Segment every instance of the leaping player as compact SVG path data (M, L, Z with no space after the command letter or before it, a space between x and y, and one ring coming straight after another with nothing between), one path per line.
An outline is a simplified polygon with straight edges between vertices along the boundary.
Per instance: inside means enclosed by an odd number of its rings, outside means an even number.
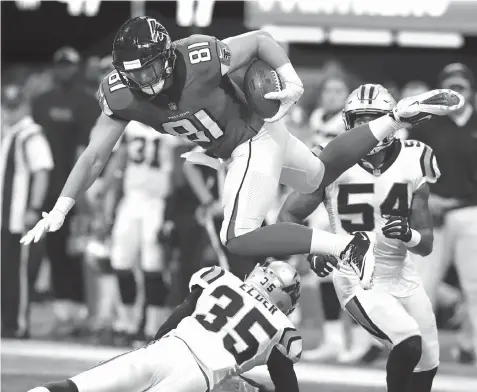
M311 214L321 202L325 203L334 232L374 231L377 235L375 254L376 260L374 286L371 290L363 290L356 275L349 266L341 266L334 272L333 279L335 289L342 307L368 332L391 349L386 368L388 392L430 392L439 362L439 345L435 318L431 304L408 252L425 256L431 253L433 242L432 217L428 208L429 184L436 182L440 174L432 149L423 143L411 140L401 141L390 135L379 144L354 166L344 173L324 190L308 195L301 195L295 192L288 197L280 213L280 218L301 222ZM343 113L347 133L353 133L356 127L369 122L387 112L395 103L394 99L382 85L365 84L353 91L346 101ZM321 277L328 275L333 269L333 262L328 257L315 255L310 258L312 269Z
M276 392L298 392L299 388L293 364L300 359L302 348L301 336L287 317L297 305L300 295L300 280L297 271L287 263L276 261L264 266L256 266L245 281L218 267L204 268L194 274L190 281L190 294L181 305L177 307L158 332L154 341L143 347L112 359L67 380L49 383L42 387L34 388L28 392L135 392L150 391L189 392L220 391L226 382L235 376L239 376L257 366L267 365Z
M445 115L461 107L464 99L452 90L436 90L400 101L390 112L334 139L317 157L302 143L288 132L281 119L303 93L303 85L282 47L266 32L256 31L222 40L203 35L195 35L173 42L165 28L155 19L145 16L130 19L119 28L113 43L113 64L116 70L103 80L98 93L102 112L93 130L90 143L75 165L54 208L21 240L25 244L39 240L45 232L58 230L78 197L95 181L107 161L114 146L129 122L135 120L150 126L159 132L185 137L203 147L209 155L231 160L223 192L224 219L220 238L231 252L246 256L263 257L310 253L332 254L355 266L364 287L370 287L374 261L374 235L363 233L337 235L290 223L280 223L261 228L262 224L280 182L302 193L311 193L328 185L380 142L398 129L411 126L435 115ZM276 71L285 86L281 91L269 93L264 98L279 100L281 104L276 116L263 120L245 104L228 75L250 63L253 58L262 59Z

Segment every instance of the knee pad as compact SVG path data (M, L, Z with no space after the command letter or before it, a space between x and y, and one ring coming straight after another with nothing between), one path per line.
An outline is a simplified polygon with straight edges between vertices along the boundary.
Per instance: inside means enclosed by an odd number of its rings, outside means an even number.
M422 352L422 338L418 335L414 335L404 340L394 347L393 351L400 351L400 357L404 360L408 361L409 364L413 363L415 367L419 362L421 358Z
M132 270L116 270L116 275L118 279L119 290L123 304L128 305L133 305L135 302L137 294L137 286L135 277Z
M422 353L421 358L414 371L421 372L428 371L438 367L440 362L439 359L439 343L437 339L427 339L423 335L422 344Z
M146 305L159 306L163 306L165 303L169 292L168 288L163 279L162 272L147 272L147 270L144 274L145 296Z

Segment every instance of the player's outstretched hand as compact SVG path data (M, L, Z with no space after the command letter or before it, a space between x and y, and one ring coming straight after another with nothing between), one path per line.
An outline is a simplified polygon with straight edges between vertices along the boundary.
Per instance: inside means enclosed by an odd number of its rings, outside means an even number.
M310 263L311 269L320 277L325 277L329 275L338 264L338 260L333 256L329 255L315 254L309 254L307 259Z
M65 215L57 209L53 209L50 213L43 212L42 215L43 219L40 220L19 242L25 245L28 245L33 242L37 243L42 237L46 232L53 232L59 230L63 224L65 219Z
M281 104L278 111L274 116L270 118L264 119L265 122L274 122L280 120L289 110L300 98L303 94L304 90L303 86L292 82L285 82L285 88L280 91L276 92L271 92L264 95L264 99L279 100Z
M405 126L416 125L423 121L430 119L435 116L443 116L453 112L461 108L464 104L465 100L463 96L457 92L449 89L437 89L414 96L401 99L393 109L392 114L396 120L402 122Z
M392 239L397 239L407 243L411 240L412 234L410 226L408 221L406 217L398 216L390 216L388 220L384 226L383 225L382 231L385 237Z

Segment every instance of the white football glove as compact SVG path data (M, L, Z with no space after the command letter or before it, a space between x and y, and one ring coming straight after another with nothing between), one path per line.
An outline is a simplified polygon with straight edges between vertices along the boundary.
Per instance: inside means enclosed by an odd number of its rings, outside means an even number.
M42 237L46 232L54 232L60 229L63 224L65 219L65 215L60 210L54 209L49 213L43 212L42 215L43 219L40 220L19 242L25 245L28 245L33 242L37 243Z
M265 122L274 122L280 120L289 110L300 98L304 91L303 85L290 82L284 81L285 88L280 91L276 92L271 92L264 95L265 99L279 100L281 104L277 113L271 118L264 119Z
M421 122L430 119L436 115L441 116L446 115L459 109L464 105L465 100L461 94L449 89L438 89L410 97L402 99L397 103L392 112L393 117L405 125L416 125Z

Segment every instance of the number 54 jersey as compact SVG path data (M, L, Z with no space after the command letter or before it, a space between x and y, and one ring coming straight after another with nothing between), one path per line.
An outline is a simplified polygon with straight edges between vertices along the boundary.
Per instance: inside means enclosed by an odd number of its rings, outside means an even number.
M193 275L190 282L190 290L195 286L203 287L203 291L197 302L194 314L183 319L171 334L181 339L187 344L207 378L209 383L209 390L229 376L241 374L257 366L266 364L271 353L275 347L293 362L299 361L302 350L302 339L287 316L283 313L255 288L219 267L208 267L200 270Z
M362 161L349 169L325 189L325 203L329 216L331 225L334 232L374 231L377 235L375 254L376 261L374 287L383 289L397 296L403 296L419 285L420 279L408 253L407 247L399 240L385 238L381 230L390 215L410 217L413 195L422 184L436 182L440 175L435 156L431 148L423 143L412 140L401 141L397 138L390 150L390 155L379 170L375 170ZM339 271L335 271L334 276L335 287L342 303L347 301L352 294L353 288L358 283L353 280L355 276L349 267L343 265Z

